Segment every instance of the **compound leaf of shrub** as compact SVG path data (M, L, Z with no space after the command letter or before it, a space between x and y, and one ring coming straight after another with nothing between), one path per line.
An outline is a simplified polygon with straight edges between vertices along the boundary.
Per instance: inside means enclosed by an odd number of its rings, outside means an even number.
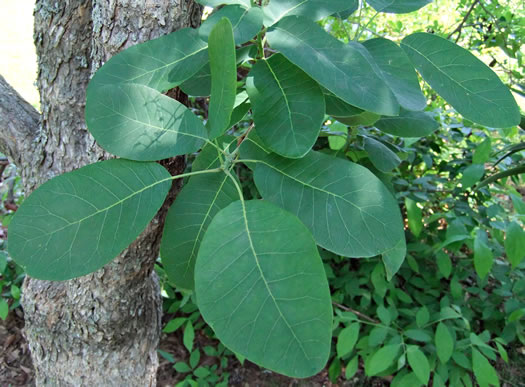
M486 233L482 230L477 230L476 236L474 242L474 266L476 271L480 278L484 279L490 271L494 262L494 256L491 249L487 246L486 241Z
M204 318L226 347L259 365L291 377L307 377L320 371L326 364L330 351L332 323L332 312L330 294L322 262L311 234L295 216L267 202L256 200L245 202L245 207L238 201L221 210L212 221L201 244L195 268L195 287L199 308Z
M454 349L454 340L447 327L444 323L440 322L436 328L435 337L435 342L437 354L440 361L444 364L449 360L453 353Z
M371 257L382 253L396 246L404 236L403 226L398 205L382 182L366 168L348 161L312 151L303 158L295 160L282 158L274 154L269 155L262 163L258 163L254 175L255 182L263 198L274 203L298 216L312 232L317 243L328 250L347 257Z
M194 152L200 148L206 139L207 133L200 119L184 106L175 100L162 94L155 90L146 86L133 84L123 84L106 86L99 88L88 96L86 110L86 121L89 129L101 147L115 155L134 160L145 161L158 160Z
M229 19L233 28L234 40L236 45L240 45L252 39L259 31L262 27L263 23L263 13L260 7L245 8L238 5L228 5L213 13L207 18L199 28L199 36L207 42L212 29L223 17Z
M305 17L313 21L318 21L334 13L347 10L349 7L349 0L333 0L329 1L321 0L281 0L277 1L271 1L270 4L264 7L264 23L266 27L272 25L284 17L295 15Z
M114 159L89 165L74 171L56 177L42 185L27 198L18 210L10 224L9 241L9 251L14 260L30 275L38 279L51 280L66 280L94 272L112 260L142 232L161 206L171 186L172 178L163 167L155 163L141 163L120 159Z
M90 93L104 85L111 84L134 83L148 86L162 93L176 86L196 73L208 60L207 44L199 38L197 29L185 28L164 36L131 47L114 56L97 71L89 84L86 97L90 99Z
M304 156L312 147L316 141L319 134L324 117L325 107L323 94L318 84L309 77L299 68L290 62L282 54L276 54L265 60L258 61L251 70L246 82L246 87L252 105L254 122L257 128L257 133L265 145L271 150L286 157L297 158Z
M272 47L278 50L292 62L299 67L320 84L341 99L350 104L368 111L384 115L397 115L399 111L399 105L395 97L383 79L376 74L371 64L373 60L365 48L358 43L345 44L332 36L316 23L302 17L290 16L281 20L268 31L267 36L269 42Z
M383 117L374 123L377 128L386 133L401 137L423 137L428 135L439 129L439 124L426 112L409 111L401 108L399 116L393 117Z
M476 349L472 347L472 358L473 368L474 374L478 383L482 387L487 387L491 385L500 387L500 385L497 373L496 371L487 359Z
M219 22L214 25L209 37L209 54L211 74L212 75L211 92L208 115L209 118L210 140L220 136L228 129L235 101L236 94L237 74L235 46L233 38L233 32L231 22L226 18L222 18Z
M518 125L520 121L519 109L512 95L509 90L492 70L468 51L445 39L432 34L424 33L415 33L404 38L401 45L418 71L429 85L459 112L464 117L479 124L492 127L507 127Z
M337 339L337 343L336 347L337 353L337 357L341 358L349 354L353 349L357 341L359 335L360 325L359 323L354 323L341 330Z
M364 148L367 153L370 160L375 167L382 172L386 173L390 172L398 166L401 162L398 156L389 148L381 142L370 137L365 137L364 142Z
M379 12L392 13L409 13L417 10L423 7L432 2L432 0L366 0L375 10Z
M525 256L525 232L522 226L515 221L512 221L507 227L504 245L507 258L514 268L519 265Z
M424 353L416 346L409 346L407 352L407 357L408 363L419 380L423 385L427 385L429 380L430 374L430 368L428 360Z
M400 344L390 344L392 345L387 345L378 350L371 358L368 362L365 362L365 371L367 376L374 376L384 371L390 367L398 357L399 353Z
M382 38L374 38L363 43L364 46L372 56L380 70L385 81L396 97L401 107L411 111L418 111L424 109L427 101L420 88L419 81L415 69L404 51L395 43L390 40Z

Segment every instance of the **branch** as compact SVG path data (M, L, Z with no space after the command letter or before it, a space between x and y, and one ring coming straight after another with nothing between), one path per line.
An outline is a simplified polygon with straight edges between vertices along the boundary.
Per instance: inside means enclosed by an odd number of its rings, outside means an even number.
M458 38L457 36L456 42L458 42L460 38L461 34L461 29L462 31L463 26L469 17L471 13L475 7L480 1L481 0L475 0L471 5L460 24L447 36L447 39L449 39L456 33L458 33Z
M40 114L28 103L6 82L4 78L0 74L0 152L4 153L8 158L18 166L22 166L25 158L29 159L33 156L31 151L39 128Z

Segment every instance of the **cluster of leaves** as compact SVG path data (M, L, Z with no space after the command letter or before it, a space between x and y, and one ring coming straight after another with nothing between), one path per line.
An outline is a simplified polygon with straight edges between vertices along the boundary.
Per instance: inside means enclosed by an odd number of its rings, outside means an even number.
M122 158L99 162L55 178L40 187L20 207L9 229L9 253L34 277L51 280L65 280L93 272L112 260L138 236L162 205L174 179L190 177L167 215L161 249L162 263L171 282L179 288L194 291L200 313L226 348L260 365L292 377L312 376L324 367L330 355L333 324L332 302L326 272L319 251L329 252L340 259L357 258L382 259L373 272L391 282L397 298L380 302L383 327L400 316L392 308L403 290L394 287L401 277L395 277L407 254L403 219L394 195L397 191L389 172L401 165L399 147L373 131L399 138L428 136L440 126L433 117L423 111L427 103L416 72L466 119L491 127L508 127L519 124L520 114L512 95L493 72L468 51L441 37L421 32L406 36L399 45L385 38L343 43L315 23L328 16L355 12L355 4L346 1L271 1L263 6L246 0L201 2L218 8L198 30L188 28L130 48L112 58L95 74L87 90L86 121L99 146ZM402 335L393 336L382 348L361 353L369 376L391 370L385 355L404 354L419 380L427 379L431 368L423 351L414 344L405 345ZM177 86L192 96L209 96L206 125L189 109L162 93ZM377 12L400 13L413 12L426 5L428 0L402 1L368 0ZM199 152L189 172L172 177L156 160ZM479 230L474 240L475 268L482 278L488 274L488 241ZM255 191L252 200L245 200L237 170L244 169ZM185 346L192 352L189 363L177 367L197 373L200 353L191 350L188 338ZM426 308L429 318L419 328L425 328L448 305L445 301L439 309ZM440 336L455 338L438 316ZM418 213L414 198L407 197L407 212ZM353 325L344 333L353 341L360 328ZM250 110L251 126L237 125ZM194 331L192 320L186 323L185 338ZM474 357L485 365L486 358L480 353ZM238 69L249 76L238 81ZM443 365L451 356L439 356ZM326 127L327 118L338 123ZM484 157L475 155L480 166ZM423 363L425 372L415 368ZM481 381L493 382L491 375Z

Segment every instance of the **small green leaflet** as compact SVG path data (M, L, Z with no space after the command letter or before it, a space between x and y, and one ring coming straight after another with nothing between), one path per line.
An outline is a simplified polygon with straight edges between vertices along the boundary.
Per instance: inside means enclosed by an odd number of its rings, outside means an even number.
M419 380L423 385L427 385L429 380L430 374L430 368L428 360L424 353L416 346L409 346L407 352L407 359L410 366L415 374Z
M6 300L2 297L0 297L0 319L5 320L7 317L9 313L9 305Z
M488 136L482 143L477 146L474 152L473 157L473 163L476 164L483 164L489 161L492 150L491 140Z
M295 15L302 16L313 21L318 21L334 13L344 11L349 8L349 0L332 0L328 1L324 0L275 0L270 2L270 4L264 7L264 26L270 26L285 17Z
M103 85L129 83L139 84L148 86L158 91L163 92L176 86L196 73L208 60L207 44L199 38L197 29L185 28L167 35L131 47L114 56L99 69L89 83L86 97L90 100L90 93L97 90Z
M371 137L364 137L364 148L367 153L370 160L374 166L380 171L386 173L390 172L398 166L402 162L399 158L391 149L381 142Z
M468 51L447 40L432 34L422 33L415 33L404 38L401 45L416 68L428 84L459 112L464 117L476 123L488 126L505 128L519 124L520 120L519 108L509 90L492 70Z
M422 212L415 201L407 197L405 200L405 206L407 214L408 225L413 234L418 238L424 226L423 223Z
M515 221L512 221L507 227L504 245L507 258L512 265L513 268L519 265L525 256L525 231L521 225Z
M441 321L436 328L435 337L435 342L438 358L440 359L441 363L445 364L449 360L453 353L454 349L454 341L446 325Z
M14 260L32 277L47 280L66 280L94 272L112 260L140 234L160 208L171 186L172 177L163 167L155 163L142 163L119 159L114 159L93 164L56 177L42 185L30 195L16 213L9 227L9 251Z
M394 362L397 358L399 354L400 344L390 344L392 345L387 345L378 350L365 364L365 371L367 376L373 376L378 374L384 371L390 367Z
M258 135L266 146L273 151L283 156L293 158L299 158L303 156L311 149L318 137L324 117L325 106L323 94L317 83L310 78L300 69L291 63L282 54L276 54L266 60L262 60L256 63L250 72L246 82L246 87L251 102Z
M399 244L404 238L403 225L398 205L384 184L367 169L357 164L317 152L310 151L304 158L295 160L282 158L274 154L268 156L256 166L254 177L255 182L264 199L268 200L297 215L312 232L317 243L328 250L347 257L371 257L382 253Z
M235 44L240 45L252 39L260 30L263 24L263 13L260 7L255 7L247 9L237 5L228 5L213 13L213 14L207 18L199 28L199 35L203 40L207 41L213 27L224 17L230 20L233 30Z
M465 168L462 172L463 175L461 179L461 183L464 188L468 188L473 186L479 182L483 176L485 172L484 165L482 164L472 164Z
M439 128L439 124L426 112L415 112L402 109L401 108L399 116L393 117L383 117L374 124L377 128L386 133L401 137L424 137L434 132Z
M418 111L424 109L427 101L420 88L418 77L412 64L403 50L395 43L390 40L382 38L374 38L363 43L363 44L375 61L380 70L381 75L396 97L400 105L404 108L411 111Z
M354 323L341 330L338 337L337 342L336 351L337 349L337 357L341 358L351 353L357 341L359 335L360 325L359 323Z
M474 242L474 266L476 271L480 278L484 279L490 271L492 267L494 261L494 257L491 249L487 245L487 238L486 233L482 230L478 229L476 235Z
M187 350L191 353L193 347L193 343L195 336L195 334L193 326L191 322L192 321L188 321L184 330L183 337L183 343Z
M375 10L379 12L392 13L409 13L417 10L432 2L432 0L366 0Z
M211 94L209 106L209 119L208 123L210 131L210 140L220 136L229 128L229 124L235 101L237 77L236 58L235 47L231 22L226 18L222 18L219 22L214 25L209 37L209 55L212 80L211 87Z
M329 358L332 326L332 312L330 294L324 268L315 243L310 233L295 216L267 202L254 200L245 203L245 207L238 201L221 210L212 221L201 244L195 268L195 289L199 307L203 317L226 347L259 365L291 377L306 377L316 374L324 367Z
M194 268L200 244L211 221L219 211L239 198L235 187L230 178L223 173L192 176L177 196L175 201L168 211L164 228L160 252L163 265L169 280L182 289L194 290ZM219 167L218 151L213 147L206 145L194 162L192 171L202 170ZM227 142L232 141L228 137Z
M493 367L487 359L476 349L472 347L472 354L473 368L474 374L478 383L480 387L496 386L499 387L500 385L497 373Z
M271 46L278 50L292 62L299 67L320 84L338 97L350 104L368 111L384 115L397 115L399 111L399 105L395 97L383 79L377 75L371 64L373 60L365 48L358 43L345 44L332 36L316 23L302 17L290 16L281 20L268 30L267 37Z
M441 250L437 252L436 257L436 262L438 266L439 271L443 276L444 277L448 279L450 277L452 270L452 263L450 257L445 252Z
M201 120L182 104L146 86L133 84L106 85L88 95L86 107L86 121L89 129L99 145L112 154L134 160L145 161L160 160L197 151L206 140L207 134Z

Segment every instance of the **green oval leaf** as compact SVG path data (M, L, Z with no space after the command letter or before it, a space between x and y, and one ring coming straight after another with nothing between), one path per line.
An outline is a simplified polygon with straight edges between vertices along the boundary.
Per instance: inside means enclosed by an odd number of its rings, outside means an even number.
M418 238L424 226L423 221L422 212L415 201L407 197L405 199L405 206L407 214L407 219L408 225L413 234Z
M86 120L88 127L100 146L112 154L134 160L145 161L158 160L194 152L200 148L206 139L206 130L199 118L184 106L175 100L162 94L157 91L146 86L130 84L112 85L99 88L88 95L86 106Z
M194 75L189 79L184 82L179 86L182 91L188 95L195 96L209 96L211 93L211 71L209 63L207 63Z
M392 13L409 13L417 10L423 7L432 2L432 0L366 0L375 10L379 12Z
M173 88L196 73L208 60L207 44L199 38L197 29L185 28L164 36L130 47L114 56L97 71L89 84L86 97L90 99L90 94L102 86L109 84L131 83L145 85L162 92Z
M42 185L29 196L19 208L9 226L9 250L12 257L32 277L47 280L66 280L94 272L112 260L140 234L160 208L171 186L172 178L163 167L155 163L141 163L119 159L114 159L93 164L56 177Z
M349 354L353 349L357 341L359 335L360 325L359 323L354 323L345 328L340 332L337 340L337 344L336 349L338 358L341 358Z
M403 225L398 205L384 184L366 168L348 161L312 151L303 158L296 160L286 159L273 154L265 158L263 163L258 163L254 175L255 183L264 198L297 215L312 232L317 243L328 250L347 257L371 257L382 253L396 246L404 236Z
M248 201L245 208L237 201L219 212L212 221L201 244L195 268L195 285L198 304L203 317L213 329L223 344L233 351L262 366L291 377L307 377L319 372L325 365L329 357L332 325L332 310L329 290L323 266L312 236L296 217L267 202L261 201Z
M482 387L487 387L491 385L500 387L500 385L497 373L493 366L490 363L476 348L472 348L472 354L473 368L474 374L478 383Z
M409 346L407 353L407 359L410 366L415 374L419 380L423 385L427 385L430 377L430 368L429 363L427 358L421 350L416 346Z
M373 355L369 361L365 363L365 371L367 376L373 376L378 374L384 371L390 367L398 357L399 353L400 344L393 344L391 345L387 345L380 349Z
M515 221L512 221L507 227L505 239L504 244L507 257L513 268L519 265L525 256L525 231L522 226Z
M438 357L443 364L447 363L453 353L454 349L454 340L447 327L444 323L440 322L436 328L435 337L435 341L436 349Z
M411 111L418 111L425 108L427 101L420 88L419 81L415 69L404 51L395 43L390 40L382 38L374 38L363 43L363 44L375 61L381 72L381 75L396 97L401 107Z
M237 77L235 45L233 37L233 32L231 23L228 19L223 17L219 22L214 25L209 37L209 54L212 84L211 82L211 92L208 115L209 118L210 140L220 136L228 129L235 101Z
M251 102L258 135L267 147L277 153L286 157L297 158L304 156L313 146L319 134L324 117L325 110L323 93L315 81L310 78L300 69L291 63L282 54L276 54L266 60L262 60L256 63L250 72L246 82L246 87Z
M374 124L377 128L386 133L401 137L424 137L434 132L439 128L439 124L426 112L415 112L402 109L401 108L399 116L393 117L383 117Z
M313 21L318 21L336 12L345 11L349 8L349 0L332 0L328 1L324 0L276 0L271 2L266 6L264 8L264 26L271 26L279 20L285 17L294 15L298 16L302 16Z
M474 266L476 271L480 278L484 279L490 271L493 265L494 261L494 256L491 249L487 246L486 241L487 237L484 231L478 229L476 235L474 242Z
M223 18L227 18L233 27L234 40L236 45L240 45L252 39L260 30L263 24L263 13L260 7L247 8L247 9L238 5L228 5L213 13L207 18L199 28L199 35L203 40L207 41L214 26Z
M389 148L381 142L370 137L365 137L364 142L364 149L368 154L369 158L372 163L379 171L387 173L390 172L398 166L401 162L398 156Z
M338 98L327 90L323 88L323 91L325 99L326 110L326 114L331 115L337 117L349 117L358 115L363 113L363 110L349 104Z
M299 67L320 84L341 99L350 104L368 111L384 115L397 115L399 111L399 105L395 97L383 79L377 75L371 63L375 63L367 51L361 44L354 42L345 44L332 36L316 23L302 17L290 16L281 20L267 32L267 37L270 45L281 52L293 63Z
M447 40L432 34L422 33L415 33L403 39L401 46L427 83L461 114L466 118L479 124L494 127L507 127L518 125L520 121L519 109L512 95L509 90L492 70L468 51Z

